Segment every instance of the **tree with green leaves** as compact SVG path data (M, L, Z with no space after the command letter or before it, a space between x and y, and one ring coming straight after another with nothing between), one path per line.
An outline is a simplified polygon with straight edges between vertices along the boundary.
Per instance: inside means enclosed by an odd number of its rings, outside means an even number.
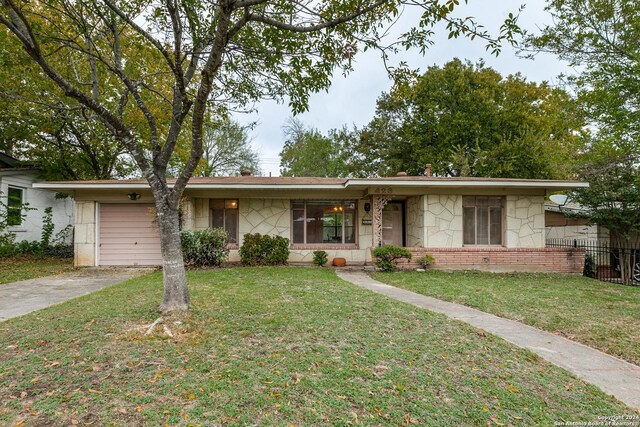
M130 176L135 170L135 165L125 153L125 149L95 117L72 100L59 97L55 85L43 75L41 69L26 57L19 43L6 28L0 27L0 81L7 82L0 87L0 102L5 106L0 117L0 149L37 166L44 179L53 180L107 179ZM20 76L19 84L11 84L16 75ZM52 61L64 59L53 56ZM67 64L55 64L62 67Z
M433 66L413 82L397 84L390 93L384 93L378 100L375 118L361 131L360 139L355 149L360 155L358 161L361 174L387 176L403 170L414 175L425 174L425 164L432 164L432 173L442 176L470 176L536 178L565 178L569 175L571 162L578 149L579 138L583 125L579 112L569 94L544 83L529 82L519 74L504 77L494 70L481 64L474 65L455 59L441 67Z
M512 41L518 30L515 16L509 16L497 36L492 37L471 19L452 16L457 0L435 1L368 0L351 1L279 0L167 0L159 3L142 0L45 0L41 2L22 0L0 0L0 22L19 42L28 56L57 87L57 96L66 96L102 124L127 151L150 186L157 212L163 258L164 293L161 311L187 309L189 300L179 234L179 206L185 187L196 170L203 154L204 127L209 119L223 117L232 109L240 109L262 98L288 99L294 113L305 111L310 93L326 89L335 70L350 71L354 56L361 47L371 48L380 47L385 55L398 44L383 46L382 36L404 7L414 7L420 17L418 27L401 38L404 47L428 45L434 24L445 21L451 30L465 36L484 38L494 51L503 40ZM185 139L190 154L173 183L167 180L170 164L181 139ZM43 14L49 18L47 25L40 25Z
M282 176L315 177L343 177L348 175L345 159L345 153L341 144L330 136L325 136L316 129L306 127L300 120L291 117L283 128L285 139L284 146L280 154L280 172Z
M259 152L252 147L247 128L230 119L226 119L205 125L203 141L203 151L202 160L194 172L194 176L202 177L225 176L238 176L243 169L251 170L253 175L261 175ZM178 147L176 157L171 169L176 173L184 167L184 163L189 157L189 152L182 147Z
M587 219L591 222L606 227L610 232L610 242L618 258L622 282L631 285L636 263L640 262L640 211L640 143L630 147L616 139L600 139L589 146L589 150L580 157L579 178L590 183L588 188L578 189L569 197L585 208L578 215Z
M640 140L640 4L634 0L550 0L546 8L553 18L553 23L542 28L540 34L528 34L525 38L525 51L553 53L579 71L574 75L564 76L576 91L579 99L596 132L595 138L599 139L598 133L606 140L613 136L624 144Z
M577 191L571 197L586 208L582 213L593 222L610 229L613 246L627 247L640 245L640 4L634 0L551 0L545 9L553 16L553 23L542 28L539 34L526 35L526 51L553 53L579 71L574 75L564 76L575 92L592 132L579 159L579 176L590 183L590 187ZM620 251L619 256L622 280L630 283L632 268L636 261L636 254Z

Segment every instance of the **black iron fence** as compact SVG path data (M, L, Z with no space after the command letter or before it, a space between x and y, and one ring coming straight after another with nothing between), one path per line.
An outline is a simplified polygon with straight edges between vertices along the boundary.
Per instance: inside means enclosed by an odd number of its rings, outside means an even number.
M634 247L621 247L611 244L607 241L597 240L563 239L548 239L546 242L546 247L553 248L584 248L586 252L585 267L584 275L595 278L600 280L630 285L640 286L640 246Z

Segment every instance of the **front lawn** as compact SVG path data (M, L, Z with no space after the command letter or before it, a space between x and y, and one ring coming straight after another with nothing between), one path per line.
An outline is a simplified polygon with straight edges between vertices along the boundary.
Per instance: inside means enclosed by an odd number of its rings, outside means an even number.
M533 354L446 317L400 303L339 280L329 268L236 268L188 273L193 305L190 314L165 320L174 337L169 339L160 325L147 337L137 327L157 319L156 309L161 296L161 274L151 274L51 308L0 324L0 425L90 425L327 425L550 425L564 421L597 421L597 415L634 415L633 410Z
M508 274L473 272L444 272L431 270L426 272L374 273L373 277L380 281L433 297L466 305L503 317L516 320L578 341L636 364L640 363L640 288L598 281L579 276L552 274Z
M0 257L0 284L8 283L18 281L58 274L73 270L73 258L67 258L25 255L10 257Z

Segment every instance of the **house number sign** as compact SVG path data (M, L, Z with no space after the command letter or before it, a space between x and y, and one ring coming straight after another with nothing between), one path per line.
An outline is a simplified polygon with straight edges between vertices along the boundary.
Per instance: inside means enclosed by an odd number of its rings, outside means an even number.
M393 193L393 189L390 187L375 187L373 192L374 194L383 195L390 195Z

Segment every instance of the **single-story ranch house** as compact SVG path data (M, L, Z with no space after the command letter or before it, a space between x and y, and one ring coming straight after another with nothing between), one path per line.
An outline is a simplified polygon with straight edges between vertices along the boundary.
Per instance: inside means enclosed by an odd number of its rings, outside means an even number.
M545 194L587 186L583 182L541 180L399 176L388 178L351 179L345 178L264 177L246 176L234 177L192 178L184 193L183 228L197 230L209 227L224 227L230 235L230 261L239 261L238 249L246 232L283 236L291 240L290 262L311 262L313 250L328 251L329 258L344 257L350 266L372 263L372 248L382 244L395 244L409 248L416 256L426 253L433 254L440 268L466 268L494 270L581 272L584 259L584 251L569 249L545 248ZM158 230L153 221L153 200L145 180L114 180L110 181L38 182L34 187L72 194L76 202L75 229L75 265L80 266L123 265L160 265L161 257Z

